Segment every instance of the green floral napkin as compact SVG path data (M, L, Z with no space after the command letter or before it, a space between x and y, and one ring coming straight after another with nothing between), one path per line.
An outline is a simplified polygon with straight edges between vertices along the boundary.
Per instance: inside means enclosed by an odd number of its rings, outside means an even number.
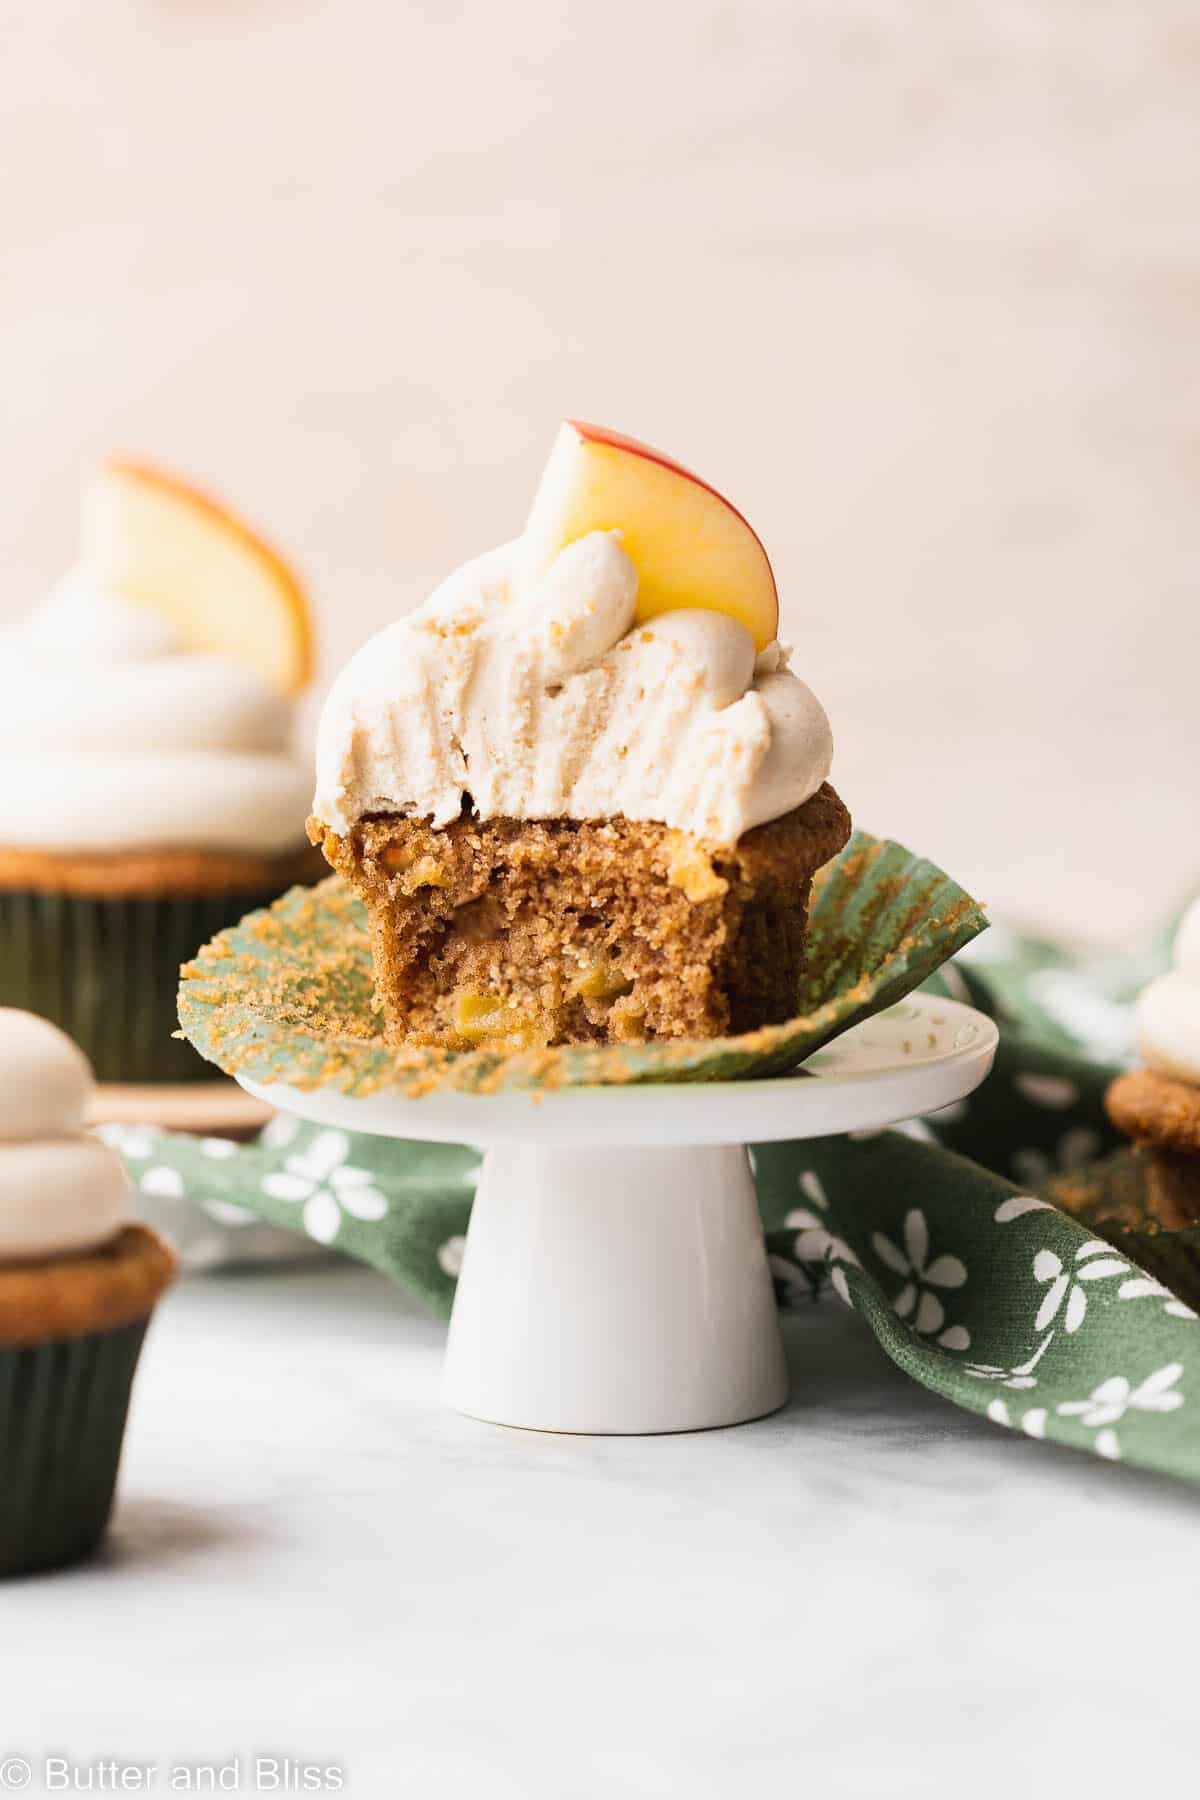
M1165 963L1169 929L1143 955L1123 961L1076 961L1035 940L1001 939L946 967L926 985L990 1010L1002 1024L1001 1050L994 1075L971 1100L896 1130L802 1143L757 1146L752 1153L759 1198L781 1304L804 1304L825 1283L863 1316L886 1353L914 1378L956 1404L1014 1430L1191 1480L1200 1480L1200 1333L1195 1312L1126 1256L1044 1201L1040 1192L1054 1172L1090 1161L1116 1143L1100 1103L1108 1079L1129 1053L1129 1001L1139 985ZM373 1264L443 1315L450 1310L480 1158L469 1149L355 1136L278 1117L252 1147L214 1151L213 1142L139 1131L119 1138L134 1178L150 1192L179 1187L232 1229L265 1220Z

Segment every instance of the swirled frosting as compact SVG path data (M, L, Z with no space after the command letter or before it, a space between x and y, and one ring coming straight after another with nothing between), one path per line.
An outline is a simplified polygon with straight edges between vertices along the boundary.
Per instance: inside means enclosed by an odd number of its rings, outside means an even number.
M457 817L467 795L479 817L596 819L615 816L662 823L722 845L803 803L827 778L833 753L829 721L815 696L787 667L787 653L774 643L757 658L749 631L727 615L699 609L661 613L648 626L633 626L638 575L616 532L594 532L567 546L538 584L522 590L516 545L506 545L462 566L418 610L372 638L341 672L326 702L318 737L315 815L340 834L374 811L427 817L440 826Z
M1200 899L1185 912L1175 939L1172 969L1151 982L1138 998L1135 1022L1137 1045L1147 1067L1155 1072L1190 1085L1200 1086Z
M32 615L0 641L0 845L48 850L92 851L174 847L273 854L301 843L309 788L303 764L290 750L291 708L261 677L218 656L181 651L168 622L150 609L97 588L83 568L72 571Z
M94 1083L86 1057L62 1031L43 1019L12 1009L0 1009L0 1261L18 1261L82 1252L109 1241L126 1222L129 1214L129 1184L119 1155L84 1130L84 1116Z

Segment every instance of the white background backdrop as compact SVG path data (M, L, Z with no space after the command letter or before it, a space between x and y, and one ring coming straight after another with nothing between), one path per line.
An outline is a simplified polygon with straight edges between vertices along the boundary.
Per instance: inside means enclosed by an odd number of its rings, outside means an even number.
M1190 0L967 0L951 7L928 0L611 0L601 9L519 0L503 6L387 0L49 0L8 27L0 112L1 616L30 603L70 557L80 470L111 446L160 457L231 496L297 557L314 586L326 678L367 631L415 602L450 565L517 529L560 414L592 416L657 441L697 467L748 511L773 555L798 668L826 700L838 738L837 782L860 822L934 854L998 908L1085 934L1133 932L1200 873L1195 494L1200 445L1195 318L1200 301L1200 21Z

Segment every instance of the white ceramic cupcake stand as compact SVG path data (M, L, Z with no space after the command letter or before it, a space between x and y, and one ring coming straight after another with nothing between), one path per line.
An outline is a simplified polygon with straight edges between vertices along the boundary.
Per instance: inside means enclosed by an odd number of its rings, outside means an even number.
M789 1383L746 1144L867 1131L952 1104L976 1088L991 1068L998 1036L991 1020L966 1005L918 994L839 1037L792 1076L738 1082L565 1089L528 1095L433 1094L413 1099L381 1093L364 1097L245 1082L250 1092L283 1111L349 1131L486 1147L449 1329L444 1390L447 1403L470 1416L506 1425L560 1432L638 1434L710 1428L759 1418L785 1403Z

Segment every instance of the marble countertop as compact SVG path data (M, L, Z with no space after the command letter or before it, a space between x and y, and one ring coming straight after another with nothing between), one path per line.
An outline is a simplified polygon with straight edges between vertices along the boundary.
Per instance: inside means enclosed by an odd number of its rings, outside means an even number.
M443 1329L371 1272L340 1268L191 1279L161 1309L139 1377L114 1528L102 1558L79 1570L8 1585L2 1599L7 1646L0 1752L41 1767L46 1754L158 1765L148 1792L166 1792L171 1767L241 1757L240 1791L253 1792L256 1755L343 1769L345 1793L508 1800L784 1792L868 1796L1106 1793L1194 1771L1194 1658L1181 1641L1195 1613L1197 1500L1189 1490L1012 1437L923 1393L884 1360L863 1324L834 1303L806 1306L785 1321L795 1398L776 1418L722 1432L651 1439L559 1437L489 1427L442 1410L437 1393Z

